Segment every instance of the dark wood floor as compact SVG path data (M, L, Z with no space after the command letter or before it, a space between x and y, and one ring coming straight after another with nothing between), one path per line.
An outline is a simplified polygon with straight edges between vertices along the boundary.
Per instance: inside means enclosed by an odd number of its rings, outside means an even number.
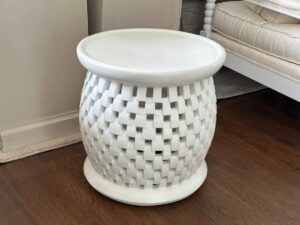
M19 225L82 224L86 225L105 224L113 225L122 224L170 224L195 225L200 224L241 225L246 224L269 225L277 224L279 225L300 224L300 104L272 91L268 90L257 93L218 102L218 120L216 134L207 158L208 168L208 178L200 189L190 197L177 203L155 207L138 207L122 204L111 200L99 194L90 187L83 176L82 169L85 154L82 144L78 144L10 163L0 165L0 225L15 224Z

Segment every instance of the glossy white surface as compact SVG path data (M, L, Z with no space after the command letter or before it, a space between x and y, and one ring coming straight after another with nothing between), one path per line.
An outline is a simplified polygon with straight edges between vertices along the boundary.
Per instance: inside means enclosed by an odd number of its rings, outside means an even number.
M88 157L84 167L84 172L88 181L96 190L113 199L123 202L136 205L155 205L164 204L180 200L190 195L200 187L206 176L207 171L206 164L204 160L212 141L216 123L216 100L214 84L212 76L221 67L225 59L225 53L222 47L214 42L205 38L185 33L165 30L133 29L101 33L87 38L80 43L77 50L80 61L88 70L81 96L79 119L82 138Z
M108 78L125 82L139 84L144 84L157 86L188 83L213 75L223 64L225 60L225 51L219 44L201 36L176 31L157 29L125 29L105 32L90 36L81 41L77 49L79 59L84 66L90 71Z
M164 187L156 189L139 189L121 186L110 182L105 179L100 175L96 171L87 157L84 163L84 174L87 180L92 187L102 194L112 199L125 203L134 205L145 206L161 205L178 201L187 197L194 193L203 183L207 175L207 166L205 160L196 172L190 179L183 182L179 184L169 187Z
M176 195L176 187L183 187L180 184L190 180L197 172L203 163L212 141L215 129L216 119L216 100L214 84L212 77L187 85L168 87L155 87L140 87L132 85L125 85L88 72L82 93L79 118L82 140L89 159L98 177L102 177L107 185L96 185L96 189L115 199L124 198L122 190L126 193L130 191L133 196L136 192L143 193L131 200L131 204L147 204L149 189L153 196L162 196L169 192L158 193L169 188L175 192L172 201L179 200L189 195L193 191L185 187L179 189ZM156 200L158 205L165 202L163 197L160 202ZM119 187L107 191L107 187ZM86 174L90 179L94 175ZM166 194L167 201L171 201Z

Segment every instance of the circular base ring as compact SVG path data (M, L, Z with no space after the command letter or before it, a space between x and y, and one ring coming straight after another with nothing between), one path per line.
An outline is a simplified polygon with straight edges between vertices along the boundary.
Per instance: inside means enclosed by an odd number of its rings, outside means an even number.
M173 185L169 187L164 187L153 189L140 189L118 185L111 182L105 179L100 175L96 171L87 157L84 163L84 174L87 180L92 187L102 194L114 200L132 205L147 206L160 205L169 203L181 200L187 197L196 191L203 183L207 175L207 166L204 160L201 167L197 170L195 174L188 179L179 184Z

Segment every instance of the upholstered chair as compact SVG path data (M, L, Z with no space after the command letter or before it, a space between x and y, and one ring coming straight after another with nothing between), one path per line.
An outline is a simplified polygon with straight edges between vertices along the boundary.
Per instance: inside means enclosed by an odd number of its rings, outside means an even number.
M271 0L267 1L259 0L237 1L219 3L215 5L216 0L207 0L204 23L204 27L201 34L214 40L221 44L227 51L227 59L225 65L230 68L277 91L294 99L300 101L300 0Z

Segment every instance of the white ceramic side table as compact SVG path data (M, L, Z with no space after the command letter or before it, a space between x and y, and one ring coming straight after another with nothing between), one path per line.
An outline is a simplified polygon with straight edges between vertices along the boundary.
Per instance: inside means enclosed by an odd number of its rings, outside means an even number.
M83 142L88 156L84 165L84 173L89 183L99 192L115 200L136 205L157 205L177 201L188 196L198 189L205 180L207 173L207 167L204 159L210 146L214 134L216 119L216 101L214 85L212 75L218 71L225 61L225 51L219 44L200 36L176 31L149 29L128 29L100 33L86 38L79 43L77 50L78 57L83 66L88 70L82 93L80 108L80 126Z

